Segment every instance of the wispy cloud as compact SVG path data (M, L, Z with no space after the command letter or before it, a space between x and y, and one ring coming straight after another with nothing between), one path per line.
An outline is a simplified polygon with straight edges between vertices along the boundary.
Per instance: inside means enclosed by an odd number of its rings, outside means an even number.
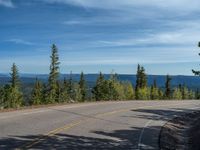
M111 57L109 58L98 58L94 60L80 60L68 61L64 61L63 60L62 65L95 65L134 65L139 63L144 64L163 64L180 63L189 63L194 62L198 63L199 62L196 58L196 60L189 60L179 59L177 60L176 58L168 59L169 60L165 59L164 60L158 59L141 58L127 57L121 57L115 58Z
M132 38L117 40L111 41L107 41L101 40L103 41L98 41L99 44L103 46L117 47L120 46L137 46L141 47L153 45L151 46L157 46L159 47L163 45L168 46L172 45L175 46L185 46L189 44L190 44L191 47L191 44L194 44L198 37L197 36L193 37L190 35L187 36L181 33L159 33L161 34L156 34L148 35L147 37L139 38Z
M20 8L13 11L7 11L7 9L2 9L0 16L2 19L2 25L0 30L3 36L0 39L0 41L9 43L0 45L1 60L5 57L4 67L6 62L15 60L18 64L26 65L28 69L35 65L35 60L39 60L48 70L50 44L55 42L58 46L62 64L66 66L71 66L75 67L83 65L93 66L93 70L98 69L96 66L122 65L125 66L141 63L147 64L172 63L179 63L194 62L195 65L199 61L197 44L199 40L200 28L199 8L200 4L200 0L121 0L35 0L30 0L26 2L22 0L0 0L1 7L14 7L14 4ZM22 54L26 59L13 59L16 57L21 57ZM29 56L42 56L42 57L33 58ZM37 65L34 70L40 70ZM160 72L159 68L155 68ZM6 41L4 39L11 39ZM29 62L24 64L25 61Z
M12 1L10 0L0 0L0 6L6 6L4 7L14 8L14 5Z
M84 22L76 20L71 20L67 21L63 21L65 22L62 24L69 25L74 25L85 24L87 22Z
M172 9L176 10L177 9L179 10L194 11L199 9L200 1L198 0L193 0L191 3L191 0L167 0L169 1L163 0L138 0L140 1L132 0L41 0L50 3L61 3L74 5L86 7L91 8L113 9L120 9L137 7L139 6L144 7L148 6L164 8L164 9L168 9L172 10Z
M129 23L133 24L136 23L136 19L140 18L139 17L138 15L134 15L134 14L127 16L128 15L121 13L117 12L115 13L110 13L112 14L107 13L106 16L104 15L97 16L99 15L84 17L74 17L74 18L70 20L70 19L63 22L63 24L68 25L92 25L96 26L99 25L103 26L108 25L120 25ZM134 20L135 22L132 21Z
M198 44L200 32L198 31L200 30L197 24L186 22L181 22L184 24L177 24L173 27L176 28L180 28L178 29L172 29L175 31L158 31L155 33L148 33L141 37L132 37L115 40L102 40L96 41L100 44L98 45L115 47L120 46L151 46L149 45L155 46L159 46L157 47L164 46L176 46L180 47L191 46L195 46L197 42ZM185 28L180 27L182 26L185 26Z
M34 43L21 39L8 39L10 40L6 40L5 42L9 42L17 44L30 45L34 45Z

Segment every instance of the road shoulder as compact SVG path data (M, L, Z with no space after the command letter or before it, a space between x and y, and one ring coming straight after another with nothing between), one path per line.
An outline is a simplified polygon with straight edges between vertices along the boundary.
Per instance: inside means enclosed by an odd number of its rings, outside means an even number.
M160 134L159 143L160 149L165 150L171 149L173 150L186 149L199 150L200 146L199 143L200 131L199 133L200 125L200 111L195 111L193 112L184 114L169 121L162 127Z

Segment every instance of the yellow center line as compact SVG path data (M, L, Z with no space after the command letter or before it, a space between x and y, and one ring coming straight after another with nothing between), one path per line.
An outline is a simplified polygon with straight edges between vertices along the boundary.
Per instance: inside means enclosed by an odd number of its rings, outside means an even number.
M23 147L22 146L22 150L24 147L25 149L30 148L35 145L45 140L50 137L54 136L56 134L61 132L62 131L67 130L82 123L84 120L80 120L80 121L73 123L71 123L65 126L61 127L49 132L50 133L48 133L44 135L39 138L36 139L32 142Z
M84 122L86 122L92 119L95 119L93 118L85 118L87 119L82 119L78 121L68 124L56 129L51 131L46 134L45 134L40 137L35 139L31 142L20 147L21 148L15 149L18 150L22 149L26 149L30 148L39 143L46 140L46 139L55 135L63 131L66 131L74 127L79 125ZM107 116L115 114L129 111L130 109L135 110L149 108L157 107L170 106L180 106L176 104L171 104L169 105L165 105L149 106L144 106L136 108L129 108L121 109L109 112L101 113L94 116L95 117L100 117ZM186 105L188 105L187 103Z

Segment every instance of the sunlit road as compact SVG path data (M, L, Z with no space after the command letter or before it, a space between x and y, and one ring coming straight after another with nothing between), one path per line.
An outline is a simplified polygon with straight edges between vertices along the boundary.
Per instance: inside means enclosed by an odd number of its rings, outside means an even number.
M188 112L200 109L200 101L126 101L122 102L111 102L91 103L56 106L51 107L17 111L0 113L0 149L45 149L49 150L51 149L88 150L97 149L101 150L118 149L122 149L126 150L133 149L159 149L158 143L159 133L162 126L166 121L178 115Z

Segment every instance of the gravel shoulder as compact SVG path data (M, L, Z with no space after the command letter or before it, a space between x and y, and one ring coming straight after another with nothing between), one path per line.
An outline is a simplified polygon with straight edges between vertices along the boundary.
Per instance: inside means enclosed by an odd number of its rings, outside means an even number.
M199 140L200 138L200 111L194 111L196 112L189 113L175 118L167 122L162 128L160 134L159 145L161 150L184 150L182 149L189 150L199 150L200 148Z

